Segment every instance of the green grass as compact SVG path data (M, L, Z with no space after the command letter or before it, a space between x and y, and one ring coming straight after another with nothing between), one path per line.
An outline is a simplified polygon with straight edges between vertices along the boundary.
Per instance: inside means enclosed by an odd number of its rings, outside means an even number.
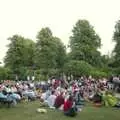
M4 107L0 108L0 120L72 120L70 119L77 120L120 120L120 109L108 108L103 108L105 107L100 108L96 108L89 105L84 107L82 111L76 116L78 117L72 118L64 116L62 112L55 110L50 110L49 108L46 114L37 113L36 110L38 107L39 109L39 102L28 102L30 103L18 104L16 107L12 108L6 108Z

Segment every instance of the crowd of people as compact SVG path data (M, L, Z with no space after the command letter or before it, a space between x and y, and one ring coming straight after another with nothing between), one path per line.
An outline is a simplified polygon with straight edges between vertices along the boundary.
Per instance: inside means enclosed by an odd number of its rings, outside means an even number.
M19 101L24 100L31 101L39 98L41 107L43 106L47 106L52 109L57 109L63 111L64 114L68 116L73 116L77 115L78 112L81 111L84 106L85 106L86 102L89 102L93 104L94 106L99 107L103 105L107 106L116 107L120 108L120 105L118 100L115 96L112 90L113 90L113 86L111 82L108 82L108 80L104 78L102 79L97 80L93 78L91 76L89 77L81 77L75 80L71 80L70 82L53 78L45 82L22 81L19 81L11 83L12 82L4 83L0 83L0 101L11 101L15 106Z
M29 82L20 82L22 81L17 82L11 81L6 81L8 82L4 82L0 83L0 102L3 103L13 103L11 104L15 105L20 101L23 99L31 100L35 99L36 96L34 83L32 82L27 83Z
M48 90L42 93L41 98L41 102L48 105L51 109L52 108L63 110L65 115L73 116L77 114L78 111L81 111L82 107L85 105L86 101L88 102L92 102L93 104L94 105L98 107L99 106L105 105L106 106L118 107L119 109L120 105L119 102L113 93L113 86L111 82L108 82L108 80L104 78L105 79L102 79L96 80L91 77L87 78L86 77L82 77L77 80L73 80L68 83L69 82L62 82L59 80L52 79L51 84Z

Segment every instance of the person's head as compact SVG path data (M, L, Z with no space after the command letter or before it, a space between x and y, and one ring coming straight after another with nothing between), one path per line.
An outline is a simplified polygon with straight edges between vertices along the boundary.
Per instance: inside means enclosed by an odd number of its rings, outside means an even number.
M68 100L71 101L73 101L73 97L70 95Z
M4 90L1 92L5 95L7 95L7 92Z
M7 88L9 88L9 85L6 85Z
M52 91L51 94L54 95L55 91Z
M65 90L69 89L67 88L69 87L65 86Z
M13 92L9 92L8 95L11 95L12 93Z

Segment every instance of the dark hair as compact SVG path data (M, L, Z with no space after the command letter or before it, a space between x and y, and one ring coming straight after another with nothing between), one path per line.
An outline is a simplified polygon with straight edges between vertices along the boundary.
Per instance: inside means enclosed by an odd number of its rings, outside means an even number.
M70 95L69 97L69 101L73 101L73 97Z
M55 92L56 91L52 91L51 94L53 95Z
M5 95L7 95L7 92L4 90L1 92Z

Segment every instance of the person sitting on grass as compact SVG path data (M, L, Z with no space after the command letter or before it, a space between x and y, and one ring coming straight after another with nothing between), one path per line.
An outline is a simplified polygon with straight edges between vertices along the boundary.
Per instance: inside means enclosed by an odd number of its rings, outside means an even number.
M63 93L62 93L58 96L57 97L55 101L55 105L54 105L56 109L60 109L64 103Z
M74 97L76 106L84 105L85 103L84 104L84 99L81 97L80 92L81 91L75 91L74 93Z
M96 103L102 103L102 95L98 92L97 91L93 97L93 102Z
M102 95L99 94L101 93L95 93L94 97L93 95L93 100L92 100L94 105L96 106L94 107L101 107L102 105Z
M72 96L68 96L70 97L64 102L64 114L67 116L73 117L77 115L77 110L73 101L73 97Z
M48 105L50 108L54 108L55 100L56 100L55 91L52 91L50 96L48 97L47 101L46 101Z
M7 99L7 92L3 90L4 91L0 92L0 98L3 99Z
M16 101L17 102L15 103L20 102L21 98L20 95L16 93L10 92L9 95L9 97L13 98L12 99Z
M8 105L9 108L10 106L13 102L14 101L10 98L9 97L9 93L7 93L4 89L1 93L0 91L0 102L5 104L9 104Z

